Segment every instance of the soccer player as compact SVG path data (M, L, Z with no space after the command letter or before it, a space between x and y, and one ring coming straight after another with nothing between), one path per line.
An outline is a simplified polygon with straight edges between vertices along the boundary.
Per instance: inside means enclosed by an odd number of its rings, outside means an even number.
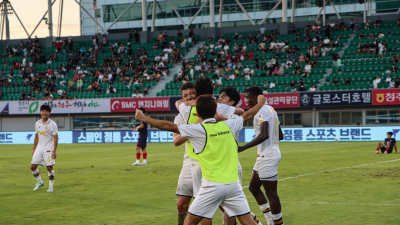
M279 146L279 141L284 139L277 114L273 107L265 105L258 112L254 118L254 123L253 121L256 136L252 141L243 146L238 146L238 151L240 152L257 145L257 150L258 154L249 185L249 189L255 198L269 225L275 224L283 225L280 200L277 192L278 176L278 172L277 168L281 157ZM263 93L259 87L252 87L245 91L247 105L251 108L255 107L257 103L257 96ZM260 188L262 186L264 187L267 198ZM269 206L268 199L270 203Z
M381 141L377 143L377 146L375 154L379 154L379 150L381 150L383 154L392 153L393 149L394 148L397 154L397 150L396 139L391 137L393 136L393 132L387 132L387 138L385 138L384 142L384 146Z
M228 86L230 87L225 87L221 89L219 94L218 103L236 107L240 100L240 94L237 90L236 88L232 87ZM229 217L229 215L225 212L223 216L224 222L228 225L232 225L236 224L236 218L234 217ZM239 179L241 186L242 184L242 168L240 163L238 159L238 167ZM253 218L257 224L261 224L257 217L254 213L251 213ZM239 132L238 134L235 138L236 142L239 143ZM222 212L224 211L220 208Z
M147 155L146 148L148 131L148 127L147 123L141 122L139 126L134 129L134 133L135 132L139 131L139 136L136 148L136 155L137 159L135 163L132 164L132 166L141 165L147 165ZM140 165L140 161L141 151L139 150L142 150L143 154L143 161ZM141 107L138 109L143 112L141 113L146 113L146 112L145 108Z
M203 173L203 181L199 191L189 210L189 214L185 221L185 225L197 224L205 218L211 219L220 204L230 216L236 216L242 224L247 225L247 224L256 225L251 216L249 207L241 186L238 179L238 167L237 144L234 137L242 128L244 123L255 115L265 103L265 96L258 96L258 104L252 109L243 114L243 117L231 115L228 120L221 122L217 122L214 118L217 111L217 104L214 98L209 95L198 96L196 103L196 111L200 124L175 124L165 121L145 117L138 109L135 116L137 120L143 121L162 130L176 132L189 139L193 147L193 151L198 157Z
M202 77L198 79L194 85L194 91L193 89L193 85L185 83L182 87L181 91L183 96L183 99L177 102L176 105L180 112L173 123L178 124L196 124L199 118L198 118L195 105L196 96L205 95L213 95L213 83L211 79ZM190 165L190 174L186 173L178 178L181 180L184 176L186 184L191 178L192 182L192 196L195 197L201 185L202 176L201 173L201 168L196 155L193 150L193 147L186 137L176 134L173 140L175 147L185 143L185 155L189 158L187 163ZM190 202L189 198L182 197L178 197L177 207L178 205L178 224L182 224L187 214L188 206ZM241 115L244 113L244 109L237 108L222 104L217 104L217 113L222 114L230 115L234 114ZM179 191L184 187L180 185L178 180L177 194L182 195L186 195ZM212 224L211 220L205 219L202 223L203 225ZM187 91L182 92L183 88ZM189 186L185 187L189 189ZM179 201L183 199L185 201Z
M37 183L33 191L37 191L45 184L42 180L38 169L37 168L38 164L43 166L45 164L48 172L49 182L49 187L47 192L54 192L54 173L53 166L55 163L55 159L57 156L56 152L58 144L58 130L57 126L55 122L49 118L51 111L51 107L47 105L42 105L40 108L40 114L42 119L36 122L35 127L35 136L33 149L32 154L31 168L33 176L37 179Z

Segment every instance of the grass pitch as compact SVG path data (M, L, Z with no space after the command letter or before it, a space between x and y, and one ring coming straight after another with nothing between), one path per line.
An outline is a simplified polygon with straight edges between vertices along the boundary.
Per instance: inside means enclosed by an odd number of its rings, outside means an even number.
M36 182L29 169L32 145L0 145L0 224L136 224L140 225L165 224L176 224L176 202L175 191L180 170L182 165L183 147L176 147L170 144L148 144L148 166L130 166L135 160L135 144L85 144L59 145L55 168L55 184L53 193L47 193L48 184L47 171L43 166L39 168L45 185L37 192L32 191ZM376 143L368 142L332 142L330 143L281 143L282 159L279 166L279 194L282 204L283 219L286 225L325 224L400 224L400 196L399 192L400 176L400 154L374 155ZM239 154L243 170L243 187L248 185L257 150L253 148ZM265 225L266 222L248 188L244 188L250 206ZM213 220L214 224L222 224L221 214L217 212Z

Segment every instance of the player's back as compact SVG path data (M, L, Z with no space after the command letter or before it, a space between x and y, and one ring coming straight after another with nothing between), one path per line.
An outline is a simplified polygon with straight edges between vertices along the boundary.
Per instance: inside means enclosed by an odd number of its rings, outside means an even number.
M255 134L257 137L260 133L260 127L262 123L268 121L269 125L268 134L269 138L257 146L258 155L273 159L274 158L280 158L281 156L279 145L279 126L280 124L278 116L274 108L268 105L264 105L256 115L254 118L254 124Z
M183 118L185 123L187 124L190 123L196 123L198 118L197 114L196 107L189 106L184 103L182 103L179 107L179 111ZM220 114L232 115L235 111L235 107L223 104L217 103L217 113Z
M143 138L147 138L148 134L148 124L143 122L140 123L143 124L143 128L138 130L139 132L139 137Z

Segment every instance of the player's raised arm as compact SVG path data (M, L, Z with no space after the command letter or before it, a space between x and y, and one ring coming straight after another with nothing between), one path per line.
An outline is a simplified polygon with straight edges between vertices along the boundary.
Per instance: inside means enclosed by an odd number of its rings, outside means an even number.
M154 119L147 117L138 109L136 109L136 112L135 119L139 121L142 121L153 126L158 128L162 130L169 131L180 134L180 132L177 125L173 123L166 121Z
M245 112L242 108L238 107L235 107L235 112L234 113L235 115L239 115L240 116L244 114Z
M244 123L253 118L264 105L265 103L266 98L262 95L259 95L257 98L257 104L242 115L244 121L242 122Z
M260 134L256 137L250 142L243 146L238 146L238 152L241 152L247 149L255 146L260 144L269 138L269 122L267 121L265 121L260 124Z
M179 109L179 106L184 102L183 99L181 99L177 101L176 100L175 105L176 109L180 110Z

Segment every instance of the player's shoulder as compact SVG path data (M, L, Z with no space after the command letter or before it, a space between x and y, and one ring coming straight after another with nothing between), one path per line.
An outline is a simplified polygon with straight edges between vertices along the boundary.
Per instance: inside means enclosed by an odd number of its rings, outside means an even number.
M48 123L52 126L57 127L57 123L53 120L51 119L50 118Z

